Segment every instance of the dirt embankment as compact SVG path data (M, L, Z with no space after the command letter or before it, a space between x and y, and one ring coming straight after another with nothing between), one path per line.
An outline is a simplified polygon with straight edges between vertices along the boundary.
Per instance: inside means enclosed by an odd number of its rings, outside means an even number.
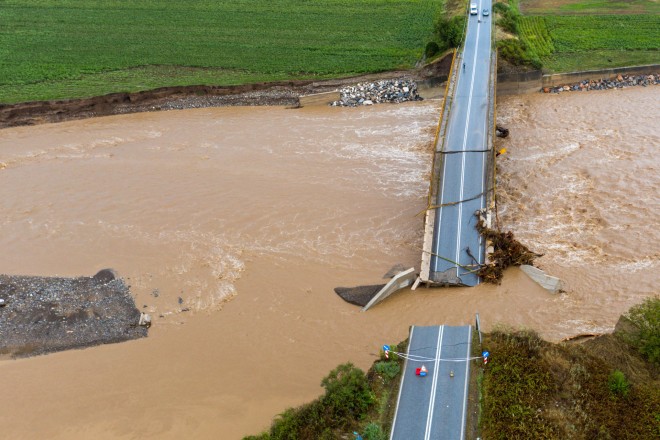
M297 106L299 96L335 90L347 84L405 76L417 80L424 80L448 74L451 58L451 53L440 60L418 69L405 71L393 71L340 79L319 81L287 81L229 86L207 86L203 85L171 87L167 87L132 93L116 93L89 98L30 102L14 104L0 104L0 128L29 125L137 112L227 106L280 105Z

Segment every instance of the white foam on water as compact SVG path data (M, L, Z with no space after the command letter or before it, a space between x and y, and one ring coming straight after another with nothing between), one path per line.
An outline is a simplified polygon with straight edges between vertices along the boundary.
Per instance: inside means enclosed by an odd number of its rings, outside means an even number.
M513 231L520 240L538 252L546 255L541 260L555 270L568 274L570 287L578 294L598 298L597 290L628 300L632 292L643 295L650 293L647 280L657 265L655 257L659 252L660 229L649 226L649 220L660 217L660 173L656 173L658 157L655 153L660 142L652 114L639 108L657 108L656 90L630 90L620 92L615 99L608 93L570 96L570 103L559 103L540 96L507 97L497 114L513 135L506 140L497 141L509 151L498 163L500 216L505 228ZM618 112L611 112L613 98L623 114L635 114L636 118L622 118Z
M660 255L653 256L647 256L638 260L628 262L624 263L614 264L619 269L627 272L634 273L641 271L656 270L658 265L660 265Z

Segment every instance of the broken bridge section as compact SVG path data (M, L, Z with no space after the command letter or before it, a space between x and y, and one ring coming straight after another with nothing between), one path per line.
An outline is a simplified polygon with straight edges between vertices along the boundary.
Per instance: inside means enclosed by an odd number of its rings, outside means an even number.
M480 282L477 272L486 259L486 245L476 227L481 214L488 224L488 210L493 203L494 179L494 160L493 137L495 133L495 78L496 66L495 57L492 53L492 29L491 16L469 15L465 41L463 49L454 60L436 140L433 173L429 197L429 206L426 213L424 247L420 275L420 281L430 285L457 285L474 286ZM491 8L491 0L483 0L478 6L480 11Z

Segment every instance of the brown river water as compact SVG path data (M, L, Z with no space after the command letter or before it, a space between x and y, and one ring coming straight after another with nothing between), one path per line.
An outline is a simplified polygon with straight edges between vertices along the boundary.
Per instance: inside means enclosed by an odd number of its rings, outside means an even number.
M618 91L502 97L498 107L498 121L512 131L499 165L500 221L534 250L545 253L538 265L565 280L566 292L555 296L538 287L516 268L508 271L501 286L403 291L364 314L334 294L333 287L382 283L382 275L394 264L419 267L423 219L416 215L425 208L433 137L440 101L353 109L327 108L221 108L138 114L0 130L0 272L11 274L82 276L110 266L129 282L138 307L155 316L147 339L25 359L0 361L0 423L4 438L157 438L236 439L265 430L275 414L319 396L321 378L345 360L368 369L381 345L405 339L410 324L470 324L478 310L486 330L498 325L535 328L546 338L554 341L578 333L611 331L620 313L657 290L659 193L657 119L660 88L637 88Z

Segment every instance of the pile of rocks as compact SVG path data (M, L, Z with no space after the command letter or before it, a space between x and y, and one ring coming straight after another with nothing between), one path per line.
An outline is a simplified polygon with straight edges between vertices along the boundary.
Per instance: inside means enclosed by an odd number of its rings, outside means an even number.
M568 91L581 91L600 90L638 86L646 86L660 84L660 75L654 74L648 75L619 75L614 79L585 80L577 84L543 88L543 92L548 93L558 93Z
M379 103L399 103L407 101L418 101L423 99L418 94L416 84L412 79L401 79L383 80L375 82L365 83L361 83L354 86L350 86L340 89L341 99L333 102L329 105L336 106L340 106L353 107L361 105L371 105Z

